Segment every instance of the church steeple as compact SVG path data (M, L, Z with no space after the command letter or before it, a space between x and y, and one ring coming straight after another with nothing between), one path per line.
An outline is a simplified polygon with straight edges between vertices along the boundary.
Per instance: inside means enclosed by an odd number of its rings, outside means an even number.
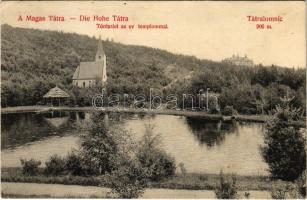
M102 43L100 35L99 37L98 46L95 59L97 61L103 61L105 56L105 52L104 52Z
M102 66L101 70L102 76L102 83L105 83L107 81L106 66L106 56L104 51L103 48L101 37L99 36L98 46L95 59L95 62L99 62L99 66L100 65Z

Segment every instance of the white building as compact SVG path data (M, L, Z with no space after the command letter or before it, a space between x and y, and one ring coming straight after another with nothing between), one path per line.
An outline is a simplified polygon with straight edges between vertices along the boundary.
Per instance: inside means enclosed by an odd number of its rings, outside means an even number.
M246 56L248 55L243 56L245 57L240 57L238 54L237 56L233 55L233 56L229 58L225 58L222 62L231 64L241 66L248 66L250 67L254 65L253 61Z
M75 71L73 77L73 85L83 88L87 88L96 83L97 80L101 80L102 84L105 84L107 80L106 67L106 56L103 47L101 39L99 37L97 53L96 54L95 61L91 62L80 62L80 64Z

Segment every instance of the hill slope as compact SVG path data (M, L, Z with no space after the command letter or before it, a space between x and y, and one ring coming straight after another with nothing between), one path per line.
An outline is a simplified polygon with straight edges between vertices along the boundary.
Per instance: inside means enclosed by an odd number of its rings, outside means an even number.
M3 84L5 92L8 87L12 89L19 90L19 94L24 93L24 97L19 98L26 102L16 102L16 104L27 104L27 91L32 91L36 88L43 87L37 96L36 100L38 100L42 93L47 91L52 85L57 84L64 88L69 89L73 73L80 61L93 61L97 47L97 39L82 35L52 31L45 31L32 29L16 28L6 25L2 25L1 30L2 38L1 45L2 54L1 63ZM156 88L161 88L171 82L174 76L180 76L182 73L171 72L165 73L165 69L171 65L184 68L187 71L198 69L206 63L213 63L209 61L202 61L194 57L190 56L175 55L163 50L146 47L129 45L125 45L108 41L103 41L104 49L107 56L107 71L110 84L116 81L116 86L113 92L140 92L151 87ZM20 87L25 84L29 89ZM42 80L44 85L40 85Z
M302 97L305 92L305 74L303 69L299 70L288 69L275 66L265 67L260 65L253 68L242 66L235 66L207 60L202 60L192 56L176 55L164 50L141 46L126 45L109 41L103 41L104 48L107 58L108 93L148 94L150 88L155 88L160 91L166 85L169 91L178 93L187 92L197 93L201 89L209 88L214 91L225 95L220 98L235 101L239 98L231 98L226 95L233 94L240 89L249 90L256 88L263 90L274 87L279 96L290 90L293 94L299 91ZM75 99L83 94L71 85L73 73L80 61L93 61L97 47L97 39L82 35L52 31L19 28L15 28L8 25L1 25L1 50L2 90L1 95L2 99L1 106L33 105L42 100L42 96L52 87L57 85L65 90ZM282 93L277 91L280 86L284 88ZM234 105L235 102L224 102L224 104Z

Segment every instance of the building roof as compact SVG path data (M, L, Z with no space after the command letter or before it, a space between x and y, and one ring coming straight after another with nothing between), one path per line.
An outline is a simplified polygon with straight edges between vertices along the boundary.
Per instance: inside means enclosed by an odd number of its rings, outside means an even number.
M252 60L247 57L247 55L243 56L245 57L241 57L238 55L233 55L232 57L223 59L222 62L227 63L235 64L236 65L240 65L238 66L242 65L253 66L254 64Z
M96 55L105 55L105 54L102 43L101 39L99 36L98 46L97 50Z
M67 93L58 87L57 86L53 88L48 91L48 93L47 93L42 97L47 98L53 97L54 98L58 97L65 98L71 97L67 94Z
M103 63L101 62L94 61L96 62L81 62L79 66L77 68L73 76L73 80L80 79L94 79L98 77L99 78L100 74L102 77Z

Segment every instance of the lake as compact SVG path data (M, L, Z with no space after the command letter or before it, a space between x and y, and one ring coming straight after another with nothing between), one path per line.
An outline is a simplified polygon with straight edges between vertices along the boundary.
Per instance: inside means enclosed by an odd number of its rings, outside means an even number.
M154 125L154 133L161 135L161 146L164 150L175 158L177 165L182 162L188 173L209 173L218 174L222 169L224 173L236 173L242 175L267 175L267 165L263 160L260 154L259 148L263 141L264 128L263 124L255 123L242 123L236 122L226 123L209 121L199 118L165 115L125 114L113 113L108 115L107 120L113 120L121 124L125 129L130 131L134 135L136 140L140 140L145 131L145 125L149 123ZM78 112L53 112L42 114L29 113L9 114L2 114L1 119L1 155L2 167L15 167L20 166L20 159L24 158L28 159L32 158L43 161L47 160L53 154L65 155L72 149L78 149L80 141L76 127L76 124L90 117L90 113Z

